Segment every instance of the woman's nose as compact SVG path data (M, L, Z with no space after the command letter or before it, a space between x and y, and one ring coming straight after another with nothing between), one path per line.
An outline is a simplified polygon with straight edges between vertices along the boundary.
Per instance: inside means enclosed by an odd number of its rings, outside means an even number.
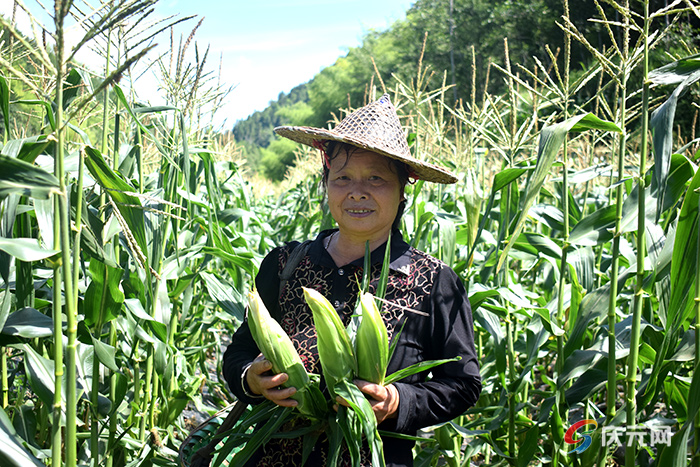
M351 185L350 190L348 194L348 197L354 200L367 199L367 191L363 183L359 182L356 182Z

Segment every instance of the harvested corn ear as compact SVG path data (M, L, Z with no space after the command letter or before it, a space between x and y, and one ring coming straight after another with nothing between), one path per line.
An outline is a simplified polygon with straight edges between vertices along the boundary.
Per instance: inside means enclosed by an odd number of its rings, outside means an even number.
M389 346L387 330L376 303L374 296L368 293L363 293L360 298L361 319L357 331L355 339L355 353L357 361L358 371L357 375L360 379L383 385L388 362Z
M317 335L317 344L319 357L326 382L333 396L335 397L334 387L341 380L351 380L356 372L356 367L353 349L349 336L335 309L325 297L313 289L303 288L305 299L312 311L314 323Z
M253 290L248 294L249 304L248 322L253 338L264 356L272 365L272 373L285 373L289 376L283 387L294 387L298 391L291 397L299 402L298 408L301 413L308 416L317 417L325 410L325 404L317 384L310 384L311 380L296 349L291 340L276 320L271 317L257 291Z

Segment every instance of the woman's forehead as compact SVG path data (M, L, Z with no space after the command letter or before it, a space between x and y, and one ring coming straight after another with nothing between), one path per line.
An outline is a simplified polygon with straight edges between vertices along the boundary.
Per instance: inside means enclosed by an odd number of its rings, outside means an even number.
M392 170L393 163L392 159L378 153L360 148L357 148L356 150L348 152L347 154L342 153L337 155L331 159L331 169L336 171L346 168L379 168ZM344 157L336 157L338 156L346 156Z

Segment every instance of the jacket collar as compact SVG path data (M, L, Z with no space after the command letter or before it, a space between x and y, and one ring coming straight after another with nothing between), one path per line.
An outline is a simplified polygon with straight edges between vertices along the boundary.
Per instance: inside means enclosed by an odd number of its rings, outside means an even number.
M394 230L391 237L390 270L405 275L410 275L410 246L405 241L400 231ZM336 229L329 229L320 232L310 246L309 253L311 261L322 266L334 269L338 268L324 246L326 238L338 230ZM372 265L383 263L386 247L386 242L371 252L370 260ZM350 265L358 267L364 267L364 258L360 258L350 263Z

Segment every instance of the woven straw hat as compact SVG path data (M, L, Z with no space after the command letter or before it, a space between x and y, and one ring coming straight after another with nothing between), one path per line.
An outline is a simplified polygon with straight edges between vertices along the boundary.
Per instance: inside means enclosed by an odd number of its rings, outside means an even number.
M311 127L297 126L283 126L275 128L275 132L281 136L320 149L324 147L327 141L337 141L345 143L364 149L404 162L411 169L413 177L422 180L446 184L454 183L458 180L451 172L435 165L416 159L411 156L408 144L395 109L391 102L388 94L384 94L380 99L350 113L332 130Z

